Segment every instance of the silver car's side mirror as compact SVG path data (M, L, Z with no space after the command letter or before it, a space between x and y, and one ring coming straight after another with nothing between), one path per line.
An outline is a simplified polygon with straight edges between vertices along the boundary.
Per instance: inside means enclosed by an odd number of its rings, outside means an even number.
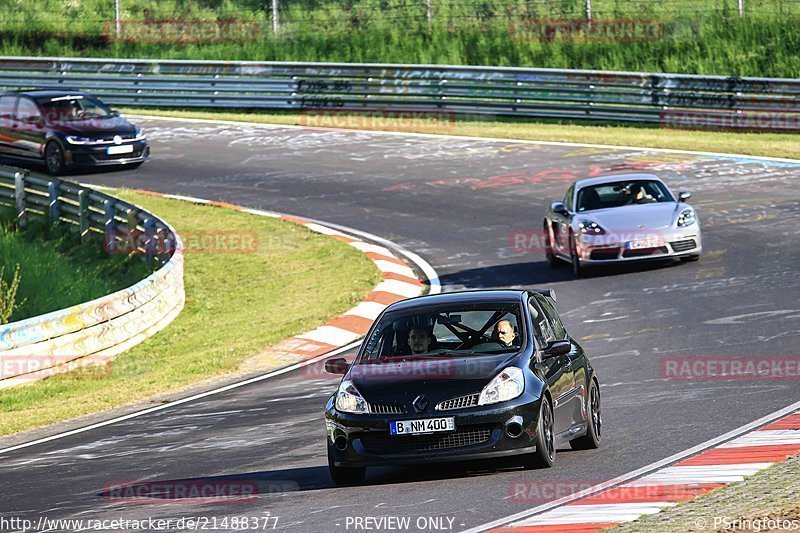
M681 191L683 192L679 192L679 202L684 202L692 197L692 193L687 191Z
M559 201L555 201L551 203L551 210L554 212L564 215L568 215L568 212L566 208L564 203Z

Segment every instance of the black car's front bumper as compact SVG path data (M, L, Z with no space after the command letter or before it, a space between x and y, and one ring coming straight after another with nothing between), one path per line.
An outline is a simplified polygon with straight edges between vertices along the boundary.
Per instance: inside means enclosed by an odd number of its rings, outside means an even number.
M327 443L333 463L340 467L371 466L445 462L508 456L535 452L535 441L540 399L523 396L515 400L487 406L448 411L437 411L421 414L373 415L359 415L339 412L329 403L326 414ZM455 431L406 436L389 435L389 425L390 421L446 417L455 418ZM507 429L511 422L519 423L521 430L517 436L510 436Z
M149 160L150 154L150 147L146 140L128 142L124 145L132 145L132 151L124 154L108 154L108 148L115 145L104 144L92 145L88 144L76 145L67 144L65 147L65 162L66 166L84 167L117 165L138 164Z

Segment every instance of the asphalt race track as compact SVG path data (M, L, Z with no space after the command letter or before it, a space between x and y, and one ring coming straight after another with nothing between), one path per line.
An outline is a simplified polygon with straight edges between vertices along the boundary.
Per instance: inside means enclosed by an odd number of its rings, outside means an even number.
M327 477L322 409L338 379L302 370L141 417L0 456L0 506L7 515L22 517L136 519L171 517L277 517L277 529L306 532L358 530L356 517L411 517L411 531L419 525L446 530L463 530L509 515L641 467L736 428L800 399L800 383L795 379L701 380L663 379L664 358L687 356L797 356L800 342L800 190L800 164L644 150L547 145L469 139L139 120L152 141L153 161L138 169L82 175L80 181L195 196L315 218L367 231L392 240L421 255L438 270L444 291L489 287L555 287L564 323L590 355L601 380L605 434L601 450L559 453L553 469L525 472L511 463L369 470L366 486L338 488ZM606 269L574 281L569 268L548 268L539 237L546 204L562 197L571 180L597 174L628 171L655 172L675 191L689 189L703 225L705 254L699 262ZM224 486L242 483L257 486L258 496L225 502L196 499L127 498L106 489L138 480L153 482L192 480ZM512 496L520 481L532 489L524 496Z

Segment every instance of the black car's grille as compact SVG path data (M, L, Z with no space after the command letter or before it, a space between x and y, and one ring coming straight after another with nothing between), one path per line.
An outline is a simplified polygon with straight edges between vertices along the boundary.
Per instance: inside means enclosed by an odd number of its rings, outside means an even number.
M636 257L653 255L664 254L668 253L667 247L653 247L655 248L631 249L626 249L623 254L623 257Z
M401 414L406 413L406 408L400 405L386 404L369 404L370 413L375 414Z
M672 242L670 244L674 251L679 253L682 252L694 249L697 245L695 239L689 239L687 240Z
M610 260L617 259L619 254L619 248L600 248L592 250L590 255L590 259L595 260Z
M366 432L360 438L362 444L368 452L379 454L430 451L466 447L485 443L490 439L493 426L474 426L473 428L460 430L450 433L435 434L412 436L395 436L382 432Z
M461 409L478 406L479 394L474 394L472 395L464 396L443 401L436 405L436 410L452 410Z

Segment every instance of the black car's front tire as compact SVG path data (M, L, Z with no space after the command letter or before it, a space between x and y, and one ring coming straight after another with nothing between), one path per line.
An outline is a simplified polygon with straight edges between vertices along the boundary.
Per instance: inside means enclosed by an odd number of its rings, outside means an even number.
M571 440L570 443L574 450L580 450L595 449L600 446L602 431L602 422L599 389L595 380L592 379L588 399L587 411L589 416L587 424L587 431L584 436Z
M526 455L523 461L523 465L526 469L537 468L548 468L554 465L556 451L555 444L553 409L547 397L542 397L540 404L540 409L535 440L536 451Z
M341 485L353 485L362 483L365 479L366 469L365 467L340 467L335 465L330 449L330 445L328 445L328 465L331 478L334 483Z
M62 172L64 167L64 155L61 146L55 141L49 141L45 148L45 162L48 173L55 176Z

